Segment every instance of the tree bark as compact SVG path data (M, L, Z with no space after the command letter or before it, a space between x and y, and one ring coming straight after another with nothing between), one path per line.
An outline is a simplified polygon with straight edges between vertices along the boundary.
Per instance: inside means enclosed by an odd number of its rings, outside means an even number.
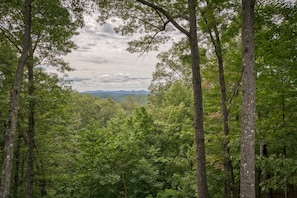
M6 126L7 123L1 119L0 124L0 136L4 137L5 136ZM4 139L3 141L1 137L0 144L0 149L3 150L4 150L4 143L5 145ZM0 118L3 117L5 116L2 114L4 114L1 110L0 112Z
M197 31L196 10L197 4L197 0L188 0L189 14L190 15L189 20L190 30L189 41L191 48L191 57L192 79L193 88L194 104L194 124L195 132L196 152L197 170L196 172L197 176L198 198L208 198L209 196L207 184L206 166L205 151L204 128L204 119L202 93L201 79L200 66L200 60L198 44Z
M17 143L15 153L15 159L14 176L14 182L13 193L12 197L15 198L19 197L18 196L19 181L19 177L20 161L20 156L21 144L22 134L19 128L21 127L18 127L18 132Z
M254 46L254 14L255 0L242 0L242 95L243 99L242 103L241 138L241 155L240 178L240 198L255 198L255 132L256 110L256 76Z
M31 0L25 0L25 14L24 18L25 28L24 37L22 45L22 51L21 56L19 59L15 80L13 88L10 93L10 102L9 111L8 124L7 129L5 135L5 143L3 156L2 173L1 183L0 190L0 198L8 198L10 194L11 179L12 171L12 164L14 149L14 143L17 120L20 94L23 78L23 72L28 56L31 38L30 33L31 35Z
M29 82L28 89L29 102L28 115L28 132L27 130L28 137L28 149L27 170L27 176L26 180L27 184L26 189L26 197L28 198L32 198L33 196L34 175L34 111L35 107L34 94L34 81L33 76L34 78L33 66L34 68L33 61L33 53L32 46L30 46L30 53L29 58L27 62L28 74L28 84Z
M218 31L216 27L214 27L216 39L216 41L214 42L216 54L218 62L219 72L219 78L221 97L221 102L222 124L223 140L224 160L224 165L225 179L224 190L225 194L225 198L230 198L231 196L231 191L235 192L235 191L231 189L234 184L234 177L232 163L230 157L230 151L228 138L229 132L229 126L228 122L229 122L227 106L226 104L227 102L226 88L225 81L224 69L222 53L221 46L221 44Z

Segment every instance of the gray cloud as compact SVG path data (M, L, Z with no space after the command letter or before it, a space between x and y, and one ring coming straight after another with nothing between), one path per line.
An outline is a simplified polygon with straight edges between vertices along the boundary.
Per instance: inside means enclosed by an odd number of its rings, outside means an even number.
M97 23L95 17L88 17L86 19L86 26L80 30L80 35L74 36L73 41L80 47L65 57L65 60L69 62L74 71L68 72L69 77L67 79L72 79L73 88L79 91L106 90L134 90L147 89L150 84L152 72L153 72L157 61L157 52L151 52L140 57L139 54L130 54L125 50L128 46L127 42L138 37L137 35L133 37L127 37L116 34L113 28L115 23L117 26L120 22L112 19L102 26Z
M118 83L128 83L144 81L150 80L150 78L146 77L130 77L130 75L129 74L125 74L119 73L117 74L103 74L99 76L97 76L97 81L100 82L106 82L111 83L109 82Z
M131 78L129 74L125 74L120 73L116 74L102 74L95 76L91 78L70 78L67 80L71 80L74 87L79 85L80 88L79 91L98 90L135 90L146 89L149 85L150 81L150 77L132 77Z
M109 62L105 59L101 58L86 58L88 57L81 59L83 62L88 63L86 62L91 63L92 63L100 65L101 64L105 64Z
M114 27L113 28L112 24L108 23L107 23L103 24L103 26L101 28L102 31L109 34L115 34Z
M91 80L91 78L87 78L73 77L67 77L66 79L70 81L77 82L82 82Z
M87 43L86 45L91 47L96 46L98 45L95 43Z

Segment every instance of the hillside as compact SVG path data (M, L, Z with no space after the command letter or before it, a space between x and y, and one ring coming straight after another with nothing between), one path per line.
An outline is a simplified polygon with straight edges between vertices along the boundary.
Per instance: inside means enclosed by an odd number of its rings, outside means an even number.
M83 94L89 94L95 96L97 96L103 98L109 98L115 100L120 101L125 97L131 95L138 96L140 95L146 97L148 95L148 91L143 90L139 90L135 91L136 90L128 91L121 90L115 91L108 91L99 90L95 91L90 91L80 92Z

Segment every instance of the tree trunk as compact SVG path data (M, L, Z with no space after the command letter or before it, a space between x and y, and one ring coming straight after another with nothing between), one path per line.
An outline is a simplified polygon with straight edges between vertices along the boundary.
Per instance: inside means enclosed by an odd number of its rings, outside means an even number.
M27 62L28 74L28 84L29 82L28 89L29 102L28 115L28 132L27 130L28 136L28 149L27 170L27 176L26 180L27 184L26 189L26 196L27 198L31 198L33 197L34 167L34 109L35 105L34 96L34 82L33 78L34 74L33 69L33 55L32 46L30 46L30 54Z
M229 198L231 197L232 187L234 184L234 178L233 169L230 157L230 151L228 138L229 132L229 126L228 122L229 122L227 106L226 104L227 102L226 90L224 72L223 60L222 55L221 44L218 31L216 27L214 28L216 37L215 47L216 55L218 60L219 74L219 78L221 97L221 101L222 123L223 140L224 160L224 165L225 179L224 190L225 194L225 198ZM233 192L235 192L234 189Z
M25 3L25 17L24 15L25 27L24 38L23 40L21 57L20 57L16 73L15 82L13 88L10 93L10 102L9 111L8 124L7 129L5 135L5 142L3 158L2 169L2 174L0 190L0 198L8 198L10 193L11 180L12 168L12 164L14 149L14 143L16 127L18 112L19 100L20 94L23 78L23 72L26 62L28 55L30 45L31 21L31 0L26 0Z
M39 182L40 193L40 197L46 197L47 195L46 182L46 178L44 170L44 166L42 160L39 160L39 164L37 160L36 162L37 162L36 164L35 162L37 171L40 175L39 177L39 181L38 184ZM36 149L37 154L38 156L39 152L37 148Z
M20 156L21 144L22 134L18 126L18 132L17 143L15 153L15 164L14 171L15 173L14 178L13 195L12 197L15 198L19 197L18 196L19 181L19 177L20 161Z
M230 198L231 196L232 191L233 193L233 197L236 197L234 189L233 190L235 181L232 164L230 157L230 151L228 138L229 132L229 119L227 107L227 98L225 80L224 67L222 53L221 42L219 32L215 23L212 28L211 26L210 28L208 21L203 12L201 12L203 18L207 26L207 29L213 45L215 49L215 53L217 58L219 71L219 79L221 98L221 105L222 127L223 144L224 156L224 172L225 176L224 185L224 197L226 198ZM215 18L212 14L212 19L215 20ZM215 39L213 35L213 34L213 30L215 34Z
M268 153L267 144L263 143L260 143L260 157L264 157L266 158L268 157ZM271 188L269 188L268 192L264 192L265 198L273 198L273 192ZM261 180L261 175L263 174L261 168L259 171L259 180L258 178L259 182L258 181L259 189L259 197L261 197L261 188L259 184L260 184ZM270 177L269 173L267 173L263 175L263 182L264 182L266 186L267 184L267 183L270 178Z
M6 125L7 123L1 119L0 124L0 134L1 138L0 143L0 148L3 152L4 148L5 141L3 140L5 135ZM1 111L0 112L0 118L1 118L3 117L4 119L4 113Z
M203 115L202 88L201 83L200 62L199 51L198 47L197 28L196 14L197 0L188 0L189 12L190 16L189 20L190 30L189 41L191 48L191 58L192 78L194 101L194 123L195 133L196 151L197 170L196 172L197 176L198 198L208 198L209 196L207 184L206 165L205 153L204 130Z
M162 13L180 32L184 34L188 37L191 48L191 56L192 78L193 89L194 101L194 120L195 138L196 146L197 176L198 198L208 198L209 196L207 184L206 167L205 151L204 132L203 113L202 90L201 81L200 64L200 60L198 46L197 30L196 9L198 4L197 0L188 0L189 21L190 31L188 31L178 24L170 14L163 8L156 5L145 0L137 0L137 1L154 9Z
M255 66L254 43L254 12L255 0L242 0L242 95L243 99L242 104L242 115L241 126L242 130L241 139L241 155L240 178L240 198L255 198L255 131L256 109L256 71Z

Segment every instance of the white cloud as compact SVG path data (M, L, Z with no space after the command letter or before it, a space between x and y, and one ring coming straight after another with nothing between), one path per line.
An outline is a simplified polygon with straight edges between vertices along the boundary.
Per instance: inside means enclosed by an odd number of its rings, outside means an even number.
M112 23L118 21L110 21L101 26L96 21L94 17L86 16L86 26L80 30L80 34L72 38L79 47L79 48L63 58L65 59L75 71L67 72L68 76L67 80L72 80L73 88L79 91L102 90L132 90L147 89L150 83L152 74L154 70L157 60L156 56L158 52L152 52L139 56L139 54L131 54L125 50L128 47L127 42L133 38L119 35L114 32Z
M100 25L96 20L96 16L85 16L85 27L80 30L80 34L75 36L73 39L79 48L63 58L65 59L75 71L68 72L68 78L65 80L72 80L72 87L78 91L107 90L146 90L150 84L153 72L158 61L156 57L159 52L151 52L142 55L138 54L132 54L126 51L128 46L127 42L140 37L142 35L136 35L132 37L117 35L113 28L121 23L121 20L112 19L108 20L104 25ZM177 32L168 33L166 34L171 36L175 42L183 36ZM170 44L169 43L160 47L160 52L168 49Z

